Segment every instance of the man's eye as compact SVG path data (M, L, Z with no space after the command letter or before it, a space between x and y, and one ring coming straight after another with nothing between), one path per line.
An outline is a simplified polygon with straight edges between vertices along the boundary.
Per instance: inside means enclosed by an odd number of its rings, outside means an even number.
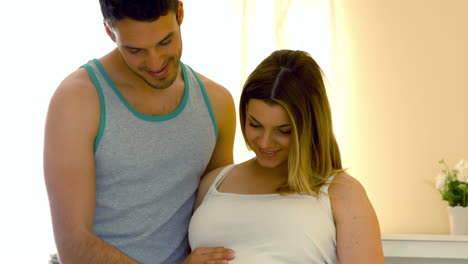
M131 49L130 48L129 53L133 54L137 54L141 52L141 50L139 49Z
M160 41L160 45L165 46L171 43L172 39L167 39L169 40L165 40L161 42Z

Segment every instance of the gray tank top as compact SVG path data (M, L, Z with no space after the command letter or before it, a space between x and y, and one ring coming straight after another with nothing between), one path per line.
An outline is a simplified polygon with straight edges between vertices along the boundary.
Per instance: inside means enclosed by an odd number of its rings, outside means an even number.
M177 109L171 113L161 116L146 116L133 109L111 81L99 60L95 59L83 66L88 72L97 89L101 104L101 117L99 131L95 141L96 193L96 205L93 229L95 234L127 255L140 263L182 263L190 251L187 240L187 231L200 178L208 163L217 140L217 128L214 116L203 84L191 68L180 62L186 89L183 98Z

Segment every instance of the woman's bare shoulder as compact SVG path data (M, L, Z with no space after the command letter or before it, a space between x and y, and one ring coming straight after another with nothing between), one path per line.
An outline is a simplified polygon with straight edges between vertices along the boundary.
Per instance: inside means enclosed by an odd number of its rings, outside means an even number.
M216 178L219 174L225 167L221 167L214 169L204 175L201 180L200 183L197 194L197 196L195 204L195 208L197 208L201 204L209 189L214 182Z
M329 190L331 196L339 198L346 199L353 195L360 194L365 194L365 190L361 183L357 179L345 172L341 172L336 175L331 184Z

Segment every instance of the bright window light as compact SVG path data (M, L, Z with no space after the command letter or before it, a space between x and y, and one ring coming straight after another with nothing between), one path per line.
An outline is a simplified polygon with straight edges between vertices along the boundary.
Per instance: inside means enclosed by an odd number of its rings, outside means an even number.
M42 159L45 118L49 101L55 89L67 75L91 59L100 57L116 46L104 32L98 0L73 2L54 0L25 2L8 0L2 7L3 13L0 17L3 38L1 42L2 102L0 106L2 125L0 140L0 150L3 158L0 197L2 205L1 233L2 263L47 263L50 254L55 252L48 202L43 177ZM285 1L291 5L286 12L275 9L280 1L264 0L260 1L218 0L185 0L185 17L182 25L183 43L183 61L199 72L226 87L231 92L237 106L243 81L248 73L273 50L279 48L303 49L308 51L329 71L330 45L328 32L329 4L324 0ZM235 147L235 161L240 162L253 156L245 147L238 125ZM280 17L284 18L279 29L275 29Z

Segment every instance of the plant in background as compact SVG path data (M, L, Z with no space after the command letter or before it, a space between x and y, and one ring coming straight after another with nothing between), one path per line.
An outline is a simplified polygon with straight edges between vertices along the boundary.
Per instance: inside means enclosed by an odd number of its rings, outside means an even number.
M453 207L457 206L468 207L468 161L460 160L453 168L449 167L443 159L438 162L445 166L441 173L438 174L436 178L436 189L442 194L442 199L448 201L449 206Z

